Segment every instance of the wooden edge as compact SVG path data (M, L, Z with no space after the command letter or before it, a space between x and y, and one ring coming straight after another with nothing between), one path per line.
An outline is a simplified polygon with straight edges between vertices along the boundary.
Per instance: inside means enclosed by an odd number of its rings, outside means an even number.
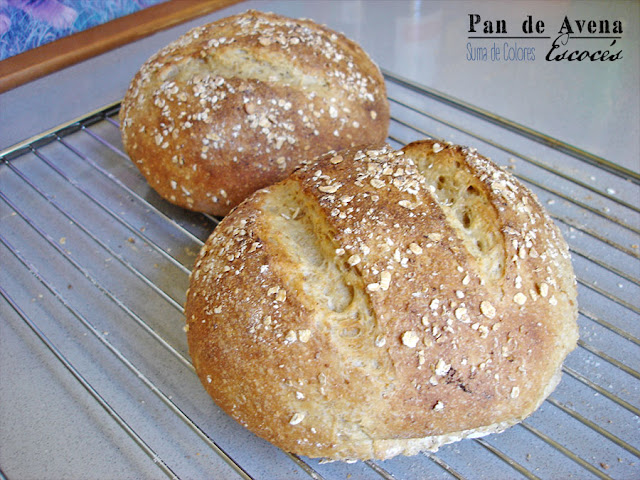
M113 20L106 23L60 39L6 59L0 62L0 94L25 83L125 44L150 35L156 32L240 2L241 0L171 0Z

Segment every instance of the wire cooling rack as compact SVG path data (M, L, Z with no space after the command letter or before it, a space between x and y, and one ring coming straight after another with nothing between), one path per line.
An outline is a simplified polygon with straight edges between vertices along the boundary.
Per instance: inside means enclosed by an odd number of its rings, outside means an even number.
M218 409L204 392L190 363L183 326L183 306L189 273L198 250L219 221L214 217L188 212L163 201L150 188L125 153L119 136L118 103L2 152L0 168L0 302L4 349L20 342L47 367L49 383L62 388L50 398L35 383L26 392L44 396L41 422L34 426L33 409L25 413L20 407L12 372L3 366L1 385L0 478L123 478L158 478L165 474L171 478L358 479L640 478L640 174L449 97L385 72L392 114L389 142L396 147L425 136L472 146L510 170L539 196L569 243L578 280L580 341L565 363L561 384L535 414L502 434L462 441L431 453L379 462L329 463L288 454L253 436ZM70 397L74 423L105 435L100 441L76 440L54 433L64 412L56 395ZM127 463L106 465L96 459L116 449Z

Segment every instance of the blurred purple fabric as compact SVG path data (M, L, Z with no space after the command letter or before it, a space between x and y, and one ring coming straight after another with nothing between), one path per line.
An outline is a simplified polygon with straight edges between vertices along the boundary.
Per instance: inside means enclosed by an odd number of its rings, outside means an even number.
M168 0L4 0L0 0L0 60L10 57L58 39L116 19Z

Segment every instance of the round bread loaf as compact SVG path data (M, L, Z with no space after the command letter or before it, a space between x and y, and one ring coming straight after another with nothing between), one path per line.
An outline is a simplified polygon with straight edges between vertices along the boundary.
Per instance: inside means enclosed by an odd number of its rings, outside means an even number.
M294 20L274 14L249 11L192 30L152 56L134 77L123 100L120 114L122 138L126 151L154 189L165 199L182 207L215 215L224 215L253 191L285 178L303 158L312 158L329 150L346 148L362 142L380 142L386 138L389 121L389 108L384 80L379 69L358 45L344 36L309 20Z
M288 179L253 194L219 224L202 249L192 272L186 305L188 343L194 366L206 389L220 407L247 428L285 450L309 456L336 459L385 459L400 454L410 455L465 438L501 431L530 415L560 382L562 361L578 342L576 286L568 249L560 233L533 194L514 177L471 149L422 140L395 151L385 144L330 153L296 170Z

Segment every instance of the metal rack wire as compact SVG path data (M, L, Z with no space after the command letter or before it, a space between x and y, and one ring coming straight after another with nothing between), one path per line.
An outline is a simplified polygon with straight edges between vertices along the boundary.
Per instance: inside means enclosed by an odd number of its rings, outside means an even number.
M216 408L199 384L189 358L183 329L183 305L188 275L198 250L219 220L213 217L187 212L164 202L150 188L124 153L118 129L118 103L1 153L0 236L2 323L26 325L50 358L60 362L70 376L89 394L82 401L101 408L100 422L112 423L126 436L119 437L140 461L142 477L166 475L171 478L380 478L409 479L440 478L639 478L640 470L640 175L606 160L386 72L392 115L389 142L395 147L426 136L477 147L479 151L508 168L539 196L569 242L578 279L581 335L578 348L568 357L560 386L533 416L502 434L459 442L432 453L380 462L328 463L284 453L249 433Z

